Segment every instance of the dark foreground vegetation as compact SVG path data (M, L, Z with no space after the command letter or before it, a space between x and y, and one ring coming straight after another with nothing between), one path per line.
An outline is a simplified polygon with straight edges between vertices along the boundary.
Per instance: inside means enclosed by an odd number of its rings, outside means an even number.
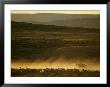
M55 69L51 68L41 69L32 69L26 68L28 69L24 69L20 68L22 69L11 69L11 76L14 77L99 77L100 76L100 72L98 71L92 71L81 69L83 70L75 69L67 69L61 68Z

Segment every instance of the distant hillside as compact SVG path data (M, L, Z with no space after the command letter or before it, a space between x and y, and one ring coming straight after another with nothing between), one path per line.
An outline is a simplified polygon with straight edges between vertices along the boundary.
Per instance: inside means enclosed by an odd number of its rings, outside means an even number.
M67 19L63 20L58 20L46 23L44 24L53 25L62 26L75 27L79 27L92 28L100 28L99 22L100 22L99 18L90 18L84 19L86 18L83 18L79 19L69 19L65 20Z
M50 25L36 24L21 22L16 22L12 21L11 23L12 31L20 31L21 29L21 31L25 30L28 31L26 30L32 31L30 30L37 31L50 32L78 32L85 33L83 32L88 33L98 33L101 31L99 29L95 28L90 28L76 27L70 27L62 26Z
M46 13L39 13L37 14L13 14L11 15L11 19L12 21L21 22L25 22L37 24L53 25L62 26L76 27L80 27L93 28L100 28L100 15L96 15L84 14L62 14Z

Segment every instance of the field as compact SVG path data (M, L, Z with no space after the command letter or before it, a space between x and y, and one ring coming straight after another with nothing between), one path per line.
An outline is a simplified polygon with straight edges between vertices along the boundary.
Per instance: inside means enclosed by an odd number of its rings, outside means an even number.
M36 77L82 77L95 77L100 76L99 65L100 67L100 30L96 28L73 27L60 26L50 25L36 24L21 22L13 22L12 20L12 26L11 24L12 29L11 40L11 55L12 61L11 59L12 65L11 71L11 76L17 77L21 76L22 77L31 77L29 76ZM62 63L62 62L66 62L70 65L66 66L66 65L61 65L60 67L62 68L58 68L55 64ZM26 64L30 63L31 67L38 68L38 63L39 65L40 63L41 69L34 69L31 68L25 64L23 65L22 63L28 63ZM77 65L78 69L64 69L70 67L71 67L72 62L73 64L74 62L76 66ZM48 67L52 65L53 62L55 66L55 68L50 68ZM44 66L48 66L45 69L42 69ZM47 63L48 61L49 66L46 65L45 62ZM37 61L35 65L31 65L36 62L34 61ZM86 66L80 66L81 64ZM20 63L22 64L20 66L19 63ZM43 61L44 63L44 65L42 63ZM23 67L25 66L25 70Z

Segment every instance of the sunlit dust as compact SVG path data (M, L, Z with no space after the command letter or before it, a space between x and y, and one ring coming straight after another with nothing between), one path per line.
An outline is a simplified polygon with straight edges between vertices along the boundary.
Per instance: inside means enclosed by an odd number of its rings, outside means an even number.
M36 60L32 62L27 61L29 62L25 62L25 60L21 61L16 61L12 62L11 67L14 68L23 68L27 69L25 68L38 69L53 68L57 68L72 69L76 69L74 68L79 69L94 70L100 70L100 64L97 62L93 62L96 60L88 61L89 60L83 61L81 62L77 60L78 61L71 61L73 62L66 61L59 59L61 60L53 61L55 62L43 61L36 61Z

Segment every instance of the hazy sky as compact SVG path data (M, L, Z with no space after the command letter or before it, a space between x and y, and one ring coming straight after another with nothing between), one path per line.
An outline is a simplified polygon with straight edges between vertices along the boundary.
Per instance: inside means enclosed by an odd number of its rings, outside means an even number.
M47 10L43 11L40 11L36 10L38 11L32 10L26 10L28 11L24 10L13 10L12 13L21 14L30 14L43 13L53 13L66 14L100 14L100 11L98 10L90 10L92 11L88 10L81 10L83 11L78 10L74 11L76 10L71 11L67 10L69 11L62 11L64 10L58 11L52 11L54 10L50 11L45 11Z

